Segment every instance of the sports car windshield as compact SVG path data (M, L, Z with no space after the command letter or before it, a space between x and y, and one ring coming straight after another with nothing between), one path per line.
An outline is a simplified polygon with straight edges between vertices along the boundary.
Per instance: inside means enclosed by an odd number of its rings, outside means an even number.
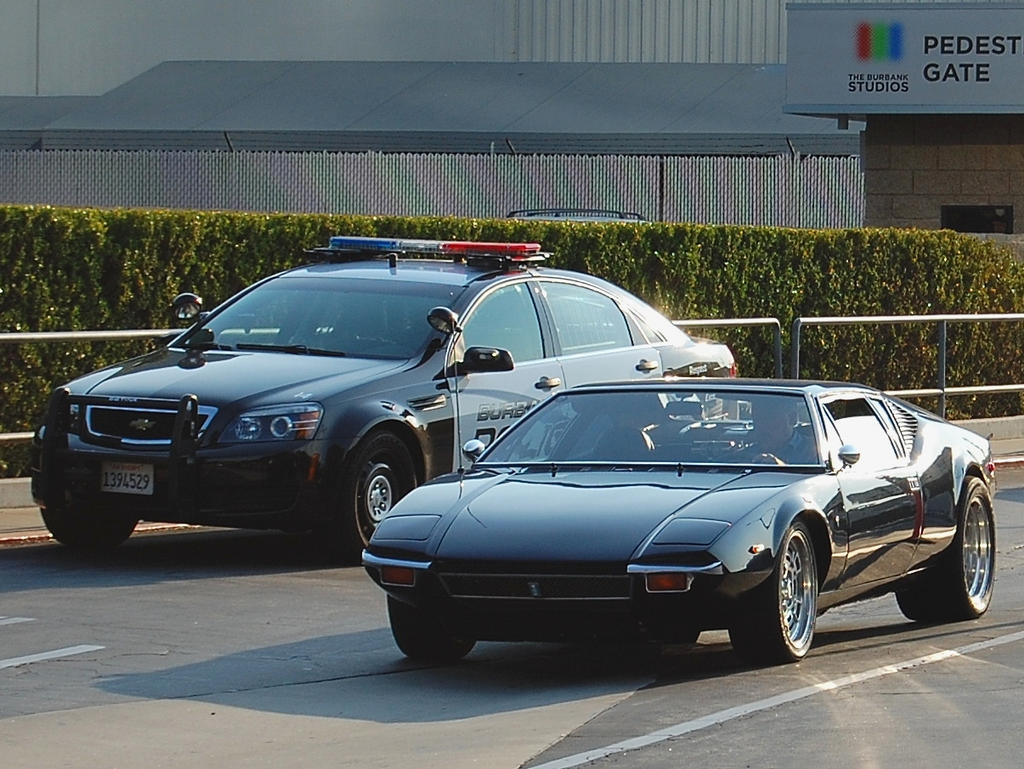
M223 309L190 334L184 343L187 348L261 350L282 353L332 355L358 357L406 359L420 355L433 332L426 318L431 307L451 304L452 294L449 286L407 282L287 277L271 281L254 289Z
M647 388L631 391L567 392L555 397L525 417L483 456L480 464L587 463L635 463L779 465L821 465L820 457L808 409L802 394L669 389L662 391Z

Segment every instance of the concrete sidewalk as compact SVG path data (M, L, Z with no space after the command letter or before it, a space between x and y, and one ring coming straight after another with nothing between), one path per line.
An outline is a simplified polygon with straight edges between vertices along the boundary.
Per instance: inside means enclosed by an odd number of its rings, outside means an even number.
M44 525L38 508L32 502L28 478L18 478L16 479L0 479L0 546L50 541L52 539ZM157 531L192 528L182 524L171 524L142 522L135 531Z
M47 542L53 540L42 521L39 509L34 507L0 508L0 546ZM198 528L184 524L141 522L135 532L147 532L181 530Z
M10 479L0 479L0 545L5 545L47 541L51 539L42 522L38 508L33 504L27 477ZM998 467L1024 467L1024 415L989 419L960 421L956 423L986 437L991 436L993 459ZM136 531L158 531L191 528L186 525L142 522Z

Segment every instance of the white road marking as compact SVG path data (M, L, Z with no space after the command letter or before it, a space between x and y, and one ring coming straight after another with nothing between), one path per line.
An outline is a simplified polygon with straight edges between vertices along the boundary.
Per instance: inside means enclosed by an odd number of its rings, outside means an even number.
M101 650L106 647L95 645L78 645L25 656L5 659L0 659L0 669L9 668L31 663Z
M719 711L699 718L684 722L644 735L602 747L536 765L530 769L571 769L593 761L645 747L729 721L828 691L832 691L895 673L949 659L956 658L986 649L1024 640L1023 631L967 645L951 650L946 650L805 687L760 700Z
M17 624L21 623L34 621L34 618L22 617L0 617L0 626Z

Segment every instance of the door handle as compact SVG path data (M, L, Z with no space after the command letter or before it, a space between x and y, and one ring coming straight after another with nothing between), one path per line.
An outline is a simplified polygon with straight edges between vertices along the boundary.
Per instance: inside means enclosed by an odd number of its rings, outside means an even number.
M549 390L558 387L562 385L562 380L558 377L548 377L544 376L535 383L534 388L541 390Z
M656 361L650 361L642 358L639 363L635 367L636 370L642 372L649 372L658 368L660 364Z

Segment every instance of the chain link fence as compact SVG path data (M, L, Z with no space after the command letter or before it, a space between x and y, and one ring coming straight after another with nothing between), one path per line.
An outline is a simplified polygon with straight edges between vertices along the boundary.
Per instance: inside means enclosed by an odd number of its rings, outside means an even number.
M841 228L862 226L864 217L863 175L857 157L780 156L735 157L713 156L385 154L381 153L62 150L33 151L0 151L0 202L65 206L151 208L417 216L502 217L512 210L537 207L597 208L636 212L651 220L796 227Z

